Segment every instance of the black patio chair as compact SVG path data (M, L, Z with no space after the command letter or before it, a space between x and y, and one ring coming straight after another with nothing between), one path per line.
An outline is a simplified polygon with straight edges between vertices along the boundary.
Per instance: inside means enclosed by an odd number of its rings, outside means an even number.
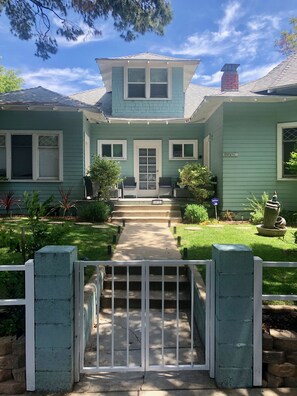
M159 186L158 197L165 196L172 197L172 182L171 177L160 177L159 180Z

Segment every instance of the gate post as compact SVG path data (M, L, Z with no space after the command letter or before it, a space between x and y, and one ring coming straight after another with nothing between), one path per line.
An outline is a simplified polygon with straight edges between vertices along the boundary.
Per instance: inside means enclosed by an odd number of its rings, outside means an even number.
M215 380L218 387L225 388L253 387L253 382L253 274L254 268L253 253L251 249L243 245L223 245L215 244L212 248L212 257L215 262L215 376Z
M35 325L36 343L35 348L36 366L35 370L36 376L36 391L56 392L71 391L74 383L74 288L73 263L77 258L77 251L76 247L70 246L47 246L35 253Z

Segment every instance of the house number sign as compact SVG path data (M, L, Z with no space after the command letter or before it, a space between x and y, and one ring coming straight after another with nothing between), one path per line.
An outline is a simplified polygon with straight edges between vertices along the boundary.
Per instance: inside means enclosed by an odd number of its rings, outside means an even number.
M238 157L238 153L236 152L224 152L223 155L223 157Z

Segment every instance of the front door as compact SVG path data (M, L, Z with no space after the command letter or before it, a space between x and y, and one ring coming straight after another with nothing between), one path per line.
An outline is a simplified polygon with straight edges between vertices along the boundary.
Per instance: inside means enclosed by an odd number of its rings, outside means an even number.
M159 179L162 175L161 164L161 152L162 142L159 140L134 140L134 173L137 184L138 193L138 197L154 197L158 196L158 185Z

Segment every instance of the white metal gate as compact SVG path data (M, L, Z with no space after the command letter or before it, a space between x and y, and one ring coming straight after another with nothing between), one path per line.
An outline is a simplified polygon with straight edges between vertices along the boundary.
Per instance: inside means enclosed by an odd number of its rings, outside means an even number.
M91 262L81 261L75 262L76 274L76 377L81 373L91 373L111 371L198 370L209 370L213 377L213 345L214 335L213 300L212 295L214 288L212 284L212 278L213 264L211 260L192 260L188 261L176 260L156 260L152 261L140 260L142 261L116 262L111 261L101 262ZM100 292L96 294L95 308L92 317L92 333L89 340L86 339L88 308L84 303L84 271L86 266L92 266L96 267L95 288L101 291L100 267L110 268L110 290L104 291L110 298L110 305L107 309L100 298ZM197 314L202 309L197 306L197 290L195 272L197 265L205 267L206 279L206 295L203 305L206 309L199 319ZM181 273L186 265L188 281L185 288L188 295L188 304L184 300L182 288L183 283ZM124 290L119 292L114 286L120 279L119 273L125 275L123 279ZM197 319L202 324L203 342L201 342L196 325ZM117 308L116 301L122 301L122 308ZM135 282L137 276L139 280L139 285ZM171 282L171 291L167 290Z

